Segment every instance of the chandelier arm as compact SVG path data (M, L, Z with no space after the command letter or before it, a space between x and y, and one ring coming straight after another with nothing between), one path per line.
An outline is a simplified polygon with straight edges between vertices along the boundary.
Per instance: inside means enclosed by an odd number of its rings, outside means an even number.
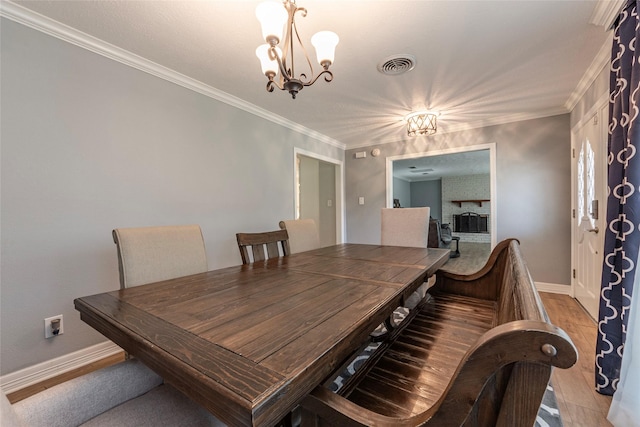
M313 83L305 84L305 79L307 83L315 75L312 62L310 59L305 46L301 39L296 27L295 22L293 22L292 31L292 35L295 31L295 35L299 45L301 48L305 58L310 70L311 78L307 79L306 73L300 73L300 79L306 87L307 86ZM292 76L295 76L293 61L293 55L292 57L291 64L291 68ZM306 16L306 9L302 8L299 8L298 11L302 11L304 12L302 16ZM293 52L293 38L292 36L291 45L291 52ZM317 80L317 77L313 80L313 81Z
M333 75L331 71L329 70L324 70L316 76L313 80L307 83L303 83L304 86L310 86L314 84L320 77L324 75L324 80L327 82L331 82L333 79Z
M276 87L279 89L283 90L283 88L278 85L274 80L269 80L266 85L266 89L268 92L272 92L274 91L274 87Z
M281 63L279 62L281 73L281 77L280 79L282 83L288 81L295 76L294 68L293 47L293 34L294 28L297 34L297 29L295 29L295 15L297 11L301 10L303 18L306 14L306 9L297 7L295 0L283 2L288 15L287 22L287 27L285 33L285 39L282 45L283 47L282 58ZM287 68L287 60L290 56L291 60L291 67Z
M279 79L282 85L285 81L291 80L286 69L286 65L283 58L278 55L274 44L269 50L269 54L271 59L276 60L280 71L280 77ZM283 55L284 57L284 52Z

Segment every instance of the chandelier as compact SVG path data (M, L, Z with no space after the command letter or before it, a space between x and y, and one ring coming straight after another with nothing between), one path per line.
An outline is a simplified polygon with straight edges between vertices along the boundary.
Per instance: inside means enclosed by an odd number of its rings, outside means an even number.
M268 92L273 92L274 87L288 91L294 100L297 94L303 87L313 85L321 75L327 83L333 80L333 75L329 69L334 60L335 48L340 38L334 33L329 31L322 31L317 33L311 38L311 42L315 48L318 62L323 69L319 74L314 75L312 63L306 51L298 33L294 15L299 12L303 18L307 15L307 9L297 6L295 0L285 0L281 2L269 1L259 4L256 10L256 15L262 26L262 35L267 44L259 46L256 51L256 55L260 60L263 72L268 79L266 87ZM302 73L296 77L294 63L294 44L296 40L308 64L310 75ZM282 49L277 45L282 41ZM283 29L285 33L283 39Z
M425 135L432 135L436 133L437 129L437 114L425 111L411 113L405 117L407 124L407 132L408 136Z

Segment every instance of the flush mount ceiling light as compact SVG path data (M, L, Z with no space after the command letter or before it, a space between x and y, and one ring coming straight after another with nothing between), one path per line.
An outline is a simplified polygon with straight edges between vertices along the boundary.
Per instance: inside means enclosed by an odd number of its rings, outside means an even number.
M426 111L412 113L405 117L407 124L407 132L408 136L425 135L432 135L436 133L437 129L437 118L438 114Z
M272 92L275 87L289 92L294 100L303 87L312 85L323 75L326 82L332 81L333 75L329 69L334 60L335 48L339 41L338 35L329 31L322 31L317 33L311 38L311 42L315 48L318 62L323 69L318 75L314 75L312 63L299 36L295 22L295 15L299 12L303 18L307 15L307 9L297 6L295 0L285 0L281 2L269 1L259 4L256 10L256 15L261 24L263 37L267 43L258 47L255 55L260 59L263 73L269 78L266 86L267 92ZM296 40L307 62L310 74L301 73L296 77L294 63L294 44ZM282 48L277 46L283 39Z

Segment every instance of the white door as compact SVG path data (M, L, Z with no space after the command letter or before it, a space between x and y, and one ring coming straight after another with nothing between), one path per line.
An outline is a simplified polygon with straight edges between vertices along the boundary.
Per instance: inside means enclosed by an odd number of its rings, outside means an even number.
M576 298L594 319L598 319L599 296L603 258L604 238L603 227L606 223L606 131L608 110L606 105L602 106L583 123L575 128L573 134L572 164L573 178L573 217L572 221L573 231L573 291Z

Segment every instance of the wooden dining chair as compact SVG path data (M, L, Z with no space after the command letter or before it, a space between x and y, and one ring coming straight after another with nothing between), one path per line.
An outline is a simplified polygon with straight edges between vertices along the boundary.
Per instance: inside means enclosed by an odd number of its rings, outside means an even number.
M121 289L208 271L206 252L202 232L198 225L180 225L178 226L166 226L131 228L115 228L112 233L117 249Z
M289 238L289 246L292 254L317 249L321 247L318 229L314 220L312 219L299 219L297 220L284 220L279 222L280 229L287 230Z
M242 259L242 264L247 264L272 258L283 256L287 256L290 254L289 239L287 230L279 230L275 231L255 233L237 233L236 236L238 245Z

